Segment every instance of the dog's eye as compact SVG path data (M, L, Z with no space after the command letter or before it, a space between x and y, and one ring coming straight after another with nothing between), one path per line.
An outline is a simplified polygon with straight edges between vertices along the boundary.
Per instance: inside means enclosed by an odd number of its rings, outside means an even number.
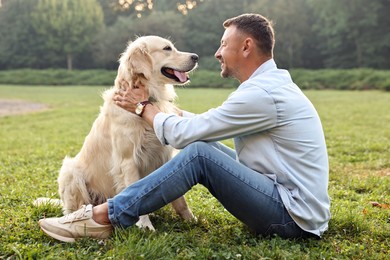
M167 46L162 49L166 51L171 51L172 50L171 46Z

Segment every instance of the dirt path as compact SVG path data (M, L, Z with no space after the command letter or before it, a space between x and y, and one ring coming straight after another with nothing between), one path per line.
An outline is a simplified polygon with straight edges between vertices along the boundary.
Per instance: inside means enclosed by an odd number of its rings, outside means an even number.
M23 114L33 112L44 110L48 108L48 106L44 104L27 102L22 100L16 100L0 99L0 117L11 115Z

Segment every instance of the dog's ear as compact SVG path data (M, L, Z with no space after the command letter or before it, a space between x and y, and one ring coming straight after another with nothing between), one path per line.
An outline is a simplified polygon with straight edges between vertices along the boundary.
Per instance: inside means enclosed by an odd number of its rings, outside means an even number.
M118 72L117 76L115 80L115 86L119 88L122 81L126 81L132 86L135 82L139 82L150 79L153 66L152 59L147 48L146 43L136 43L129 42L127 49L121 54L119 61L119 65Z
M138 47L137 45L129 54L128 59L128 69L131 74L134 81L141 79L139 78L144 78L147 80L149 80L151 76L151 73L153 69L153 65L151 55L150 57L149 51L145 43L140 43Z

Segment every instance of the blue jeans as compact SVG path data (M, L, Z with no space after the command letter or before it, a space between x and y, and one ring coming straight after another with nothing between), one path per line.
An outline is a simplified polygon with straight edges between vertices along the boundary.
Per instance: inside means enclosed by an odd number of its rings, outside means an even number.
M171 160L152 173L128 187L108 201L109 218L112 224L123 227L127 227L136 223L141 215L150 213L164 206L183 195L198 183L204 185L210 192L233 215L245 224L257 234L268 235L277 234L282 237L289 238L312 236L300 228L292 219L283 204L273 180L245 166L237 161L235 151L220 143L196 142L189 145Z

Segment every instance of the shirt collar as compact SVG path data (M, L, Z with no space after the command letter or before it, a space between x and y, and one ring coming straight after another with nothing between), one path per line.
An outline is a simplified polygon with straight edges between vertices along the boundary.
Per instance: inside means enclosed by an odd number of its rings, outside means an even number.
M276 69L277 67L276 63L275 63L274 59L271 58L259 66L255 71L250 77L249 79L250 79L257 76L258 75L263 73L272 69Z

